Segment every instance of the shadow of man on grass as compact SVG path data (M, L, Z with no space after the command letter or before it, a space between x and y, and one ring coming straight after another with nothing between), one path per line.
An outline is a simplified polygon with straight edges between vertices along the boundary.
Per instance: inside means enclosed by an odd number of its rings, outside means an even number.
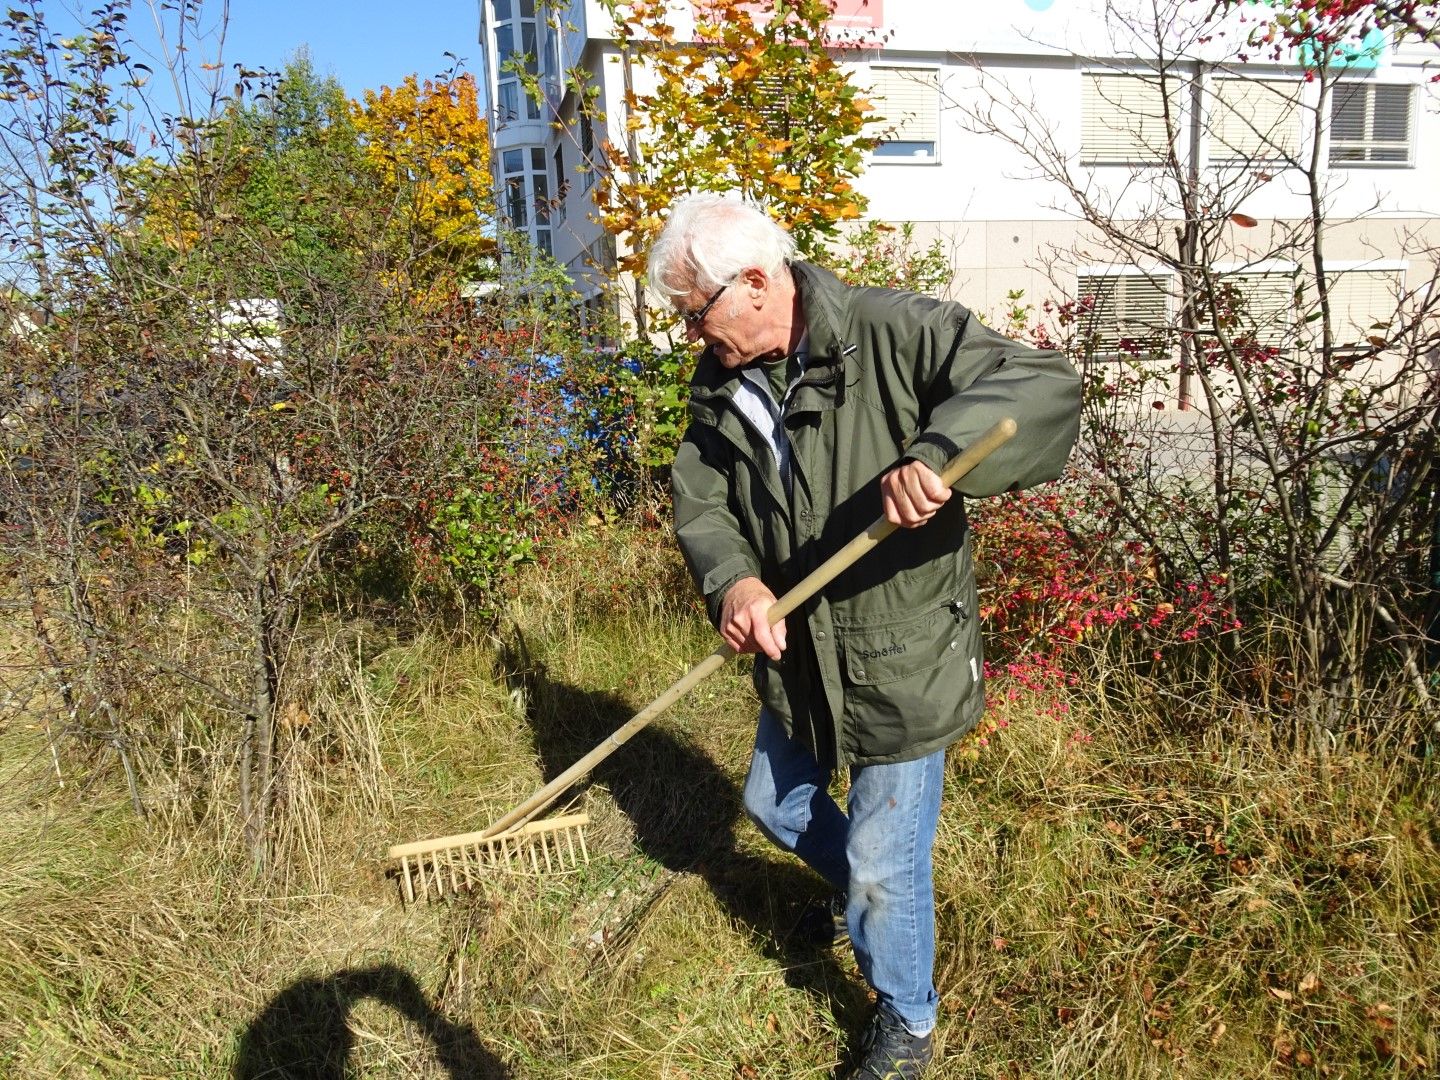
M638 849L668 870L698 875L735 922L751 931L765 955L783 967L787 984L813 995L845 1026L857 1024L869 1005L865 991L840 965L846 954L820 951L796 939L791 931L806 900L825 895L829 887L802 863L777 851L772 859L753 854L737 844L736 830L744 815L740 787L706 752L681 737L654 724L642 730L595 769L587 782L603 785L634 827ZM614 693L587 691L552 678L544 664L531 656L518 629L500 655L510 690L521 688L546 780L559 774L631 717L637 708ZM735 718L734 723L753 726L753 718Z
M434 1048L438 1061L453 1080L506 1080L507 1074L499 1060L487 1051L471 1027L451 1022L430 1003L411 974L396 966L386 964L297 981L275 996L244 1033L232 1073L234 1080L341 1080L354 1074L347 1062L355 1041L347 1017L360 1000L374 999L394 1009L418 1027Z

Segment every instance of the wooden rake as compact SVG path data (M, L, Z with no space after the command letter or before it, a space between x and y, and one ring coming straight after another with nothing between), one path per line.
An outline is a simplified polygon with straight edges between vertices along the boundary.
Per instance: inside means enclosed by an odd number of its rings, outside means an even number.
M398 861L403 900L437 899L469 890L489 870L537 873L573 869L589 860L583 834L589 816L579 813L540 821L530 820L737 653L724 643L587 754L503 816L482 830L389 847L389 858ZM898 528L882 516L772 605L767 615L771 626L788 616ZM939 475L950 488L1016 433L1016 422L1005 417L947 463Z

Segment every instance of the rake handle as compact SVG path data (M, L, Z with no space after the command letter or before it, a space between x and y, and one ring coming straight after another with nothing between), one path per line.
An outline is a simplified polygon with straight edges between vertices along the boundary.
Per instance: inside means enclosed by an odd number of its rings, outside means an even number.
M694 666L653 701L582 758L477 835L480 839L497 835L545 808L564 792L736 654L732 647L725 643ZM788 616L898 528L882 516L798 583L768 609L768 621L772 625ZM946 464L940 475L946 487L952 487L1016 433L1016 421L1004 417Z

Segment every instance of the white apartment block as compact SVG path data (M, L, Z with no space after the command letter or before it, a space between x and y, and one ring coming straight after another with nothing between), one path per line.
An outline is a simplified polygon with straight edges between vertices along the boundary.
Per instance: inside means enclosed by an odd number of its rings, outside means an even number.
M1440 50L1432 44L1393 44L1379 35L1341 61L1340 81L1323 104L1303 56L1273 58L1243 44L1252 22L1200 29L1212 5L1203 0L835 0L835 31L869 44L840 53L883 120L884 138L858 182L873 220L913 223L922 244L939 238L955 269L950 295L985 315L1001 312L1016 291L1028 302L1093 296L1102 339L1115 342L1175 315L1176 289L1137 249L1119 251L1083 221L1082 200L1164 244L1173 232L1177 177L1224 193L1231 266L1262 308L1288 267L1270 257L1289 227L1310 215L1307 174L1314 177L1328 223L1325 268L1343 284L1335 296L1355 334L1369 323L1371 307L1391 305L1396 291L1431 280L1440 246L1440 83ZM593 220L590 192L605 140L625 144L624 68L608 17L597 0L572 0L553 11L537 0L480 0L480 30L500 208L532 242L565 263L588 296L600 289L588 265L613 250ZM603 131L583 117L562 73L583 68L598 88ZM545 100L530 100L504 62L519 55L539 77ZM674 23L681 34L694 32L691 0L673 0ZM643 68L628 74L643 93Z

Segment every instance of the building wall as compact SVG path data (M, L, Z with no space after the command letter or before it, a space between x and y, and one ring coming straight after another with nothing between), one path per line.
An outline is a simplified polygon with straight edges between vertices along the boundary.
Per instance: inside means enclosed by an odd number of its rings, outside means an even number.
M1067 185L1041 175L1025 149L1050 146L1085 193L1122 221L1166 213L1156 198L1160 168L1079 164L1086 80L1091 74L1131 72L1154 46L1143 31L1103 15L1103 0L992 0L979 20L972 5L943 0L846 0L836 40L845 40L857 82L869 86L878 67L905 66L936 71L940 89L933 159L901 160L875 155L857 187L869 198L869 218L915 223L918 240L939 239L956 267L951 294L982 312L1000 312L1012 290L1035 302L1074 287L1078 246L1088 248L1093 263L1107 256L1078 214ZM1430 77L1439 69L1440 50L1413 47L1381 50L1354 73L1370 82L1416 85L1414 159L1400 167L1323 168L1320 176L1330 218L1351 223L1331 233L1327 257L1348 263L1398 256L1407 237L1424 236L1435 250L1440 209L1440 106ZM605 254L581 166L576 99L553 77L548 118L495 122L496 163L508 149L537 148L552 168L558 146L567 192L545 222L555 255L585 282L585 261ZM599 0L575 0L551 30L557 67L587 69L602 91L597 108L607 116L609 140L622 144L624 74ZM1263 250L1272 233L1308 212L1300 175L1280 169L1237 207L1261 224L1233 234L1237 260ZM1210 66L1234 51L1234 39L1216 38L1208 58L1203 47L1191 48L1212 78L1230 73L1292 81L1312 108L1314 92L1295 63ZM1189 21L1210 7L1201 0L1177 1L1164 29L1177 47L1195 32ZM496 84L494 40L489 39L497 4L516 10L526 0L481 0L482 40L492 95ZM1409 270L1408 280L1421 280L1433 270L1423 259ZM1193 164L1208 179L1215 168L1204 155ZM1176 78L1194 78L1197 64L1177 68ZM1311 150L1310 135L1300 135L1300 153ZM984 130L987 111L996 130Z

